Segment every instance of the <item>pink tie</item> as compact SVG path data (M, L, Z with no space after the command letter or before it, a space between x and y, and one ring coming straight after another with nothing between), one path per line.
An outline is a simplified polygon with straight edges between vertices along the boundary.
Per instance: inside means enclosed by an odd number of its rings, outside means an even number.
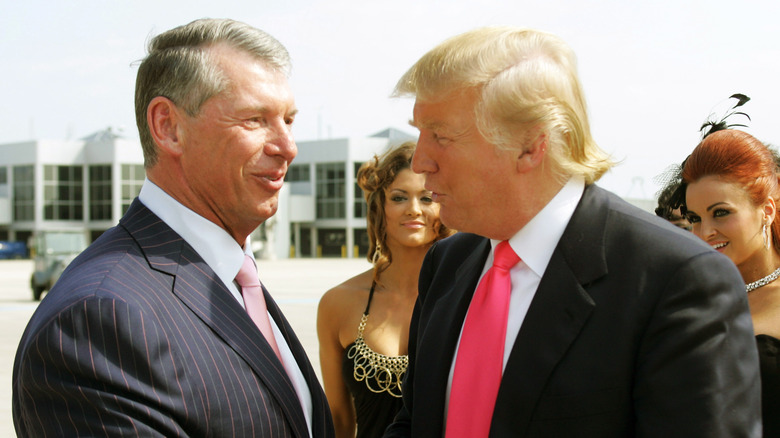
M511 287L510 268L520 261L506 240L496 245L493 265L481 280L472 299L465 321L457 354L451 389L446 428L446 438L480 438L488 436L502 374L504 351Z
M236 282L240 285L247 312L251 318L260 330L280 360L284 363L274 336L268 315L265 301L259 280L256 267L254 261L249 255L245 255L244 263L236 276Z

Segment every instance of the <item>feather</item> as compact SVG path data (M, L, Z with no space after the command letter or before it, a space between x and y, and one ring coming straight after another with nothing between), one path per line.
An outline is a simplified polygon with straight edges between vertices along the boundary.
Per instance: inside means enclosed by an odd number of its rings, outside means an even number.
M702 134L702 139L703 139L714 132L721 130L729 129L737 127L747 127L747 125L739 123L728 123L728 119L735 116L743 116L750 121L752 121L750 117L747 113L741 111L737 111L737 108L741 107L751 99L747 96L740 93L735 93L730 96L729 99L736 99L737 101L730 109L726 111L724 115L717 120L713 120L713 114L711 114L707 121L704 122L699 129Z
M739 93L734 94L729 97L732 98L738 99L738 103L733 107L736 108L743 105L749 101L750 99L749 97L743 94Z

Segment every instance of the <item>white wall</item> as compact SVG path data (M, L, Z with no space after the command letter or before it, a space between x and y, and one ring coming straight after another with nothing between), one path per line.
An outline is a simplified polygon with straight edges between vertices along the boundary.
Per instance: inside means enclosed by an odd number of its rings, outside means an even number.
M38 144L37 156L38 158L37 162L43 164L63 164L67 165L84 163L85 154L84 141L71 141L40 140Z
M28 142L12 143L0 145L0 160L2 160L1 164L12 166L22 164L30 164L36 161L37 142L33 141ZM9 173L9 181L11 177Z

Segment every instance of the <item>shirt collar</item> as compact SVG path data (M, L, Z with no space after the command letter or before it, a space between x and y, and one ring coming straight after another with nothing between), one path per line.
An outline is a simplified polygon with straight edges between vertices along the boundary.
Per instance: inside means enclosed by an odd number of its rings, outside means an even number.
M248 236L243 248L222 228L183 205L148 179L145 179L139 194L139 200L184 239L201 257L229 289L235 289L233 281L243 263L244 254L252 255L250 241Z
M528 267L541 278L556 247L582 196L585 184L583 177L573 176L545 207L508 241L515 252ZM498 241L491 239L491 244L494 248Z

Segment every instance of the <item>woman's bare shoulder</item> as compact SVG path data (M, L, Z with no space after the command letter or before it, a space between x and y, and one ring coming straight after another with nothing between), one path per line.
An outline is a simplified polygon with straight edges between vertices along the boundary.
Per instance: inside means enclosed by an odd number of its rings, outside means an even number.
M320 301L320 305L341 305L356 301L362 301L370 289L373 278L373 270L368 270L349 279L337 285L325 292Z

